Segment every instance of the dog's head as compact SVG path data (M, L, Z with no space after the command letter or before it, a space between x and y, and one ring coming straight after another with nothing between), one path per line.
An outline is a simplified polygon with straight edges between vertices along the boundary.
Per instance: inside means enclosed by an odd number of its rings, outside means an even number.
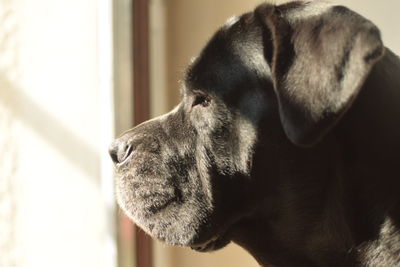
M219 248L229 241L229 232L234 224L255 211L257 204L268 199L268 191L279 171L279 158L283 152L282 146L311 146L319 142L343 115L356 97L373 64L381 57L383 50L379 32L371 22L343 7L329 5L319 1L311 2L294 2L279 6L263 4L254 11L232 19L215 34L201 53L190 65L183 80L181 102L176 108L167 114L144 123L127 132L114 142L110 150L119 175L117 182L118 202L125 212L141 227L151 235L170 244L184 245L206 249L200 245L212 243L212 248Z

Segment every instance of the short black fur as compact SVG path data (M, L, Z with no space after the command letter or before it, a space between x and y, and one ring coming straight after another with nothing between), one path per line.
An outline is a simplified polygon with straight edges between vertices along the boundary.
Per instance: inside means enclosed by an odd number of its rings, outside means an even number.
M382 44L379 31L373 23L345 7L329 5L321 1L306 2L297 1L279 6L265 3L220 28L200 54L189 67L184 78L181 103L171 112L142 124L127 132L113 143L110 152L119 176L117 180L118 202L128 216L152 236L169 244L188 246L203 252L222 248L231 241L240 245L252 254L262 266L400 266L400 59Z

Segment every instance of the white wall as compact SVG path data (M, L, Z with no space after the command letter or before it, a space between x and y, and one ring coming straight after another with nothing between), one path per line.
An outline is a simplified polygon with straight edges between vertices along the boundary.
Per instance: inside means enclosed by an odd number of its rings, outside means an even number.
M104 139L111 139L112 131L111 116L112 112L110 67L103 64L110 64L110 36L106 31L111 31L108 1L86 0L0 0L0 91L0 267L7 267L80 267L97 267L114 266L116 257L112 212L113 208L111 170L110 166L102 168L103 155L107 152Z

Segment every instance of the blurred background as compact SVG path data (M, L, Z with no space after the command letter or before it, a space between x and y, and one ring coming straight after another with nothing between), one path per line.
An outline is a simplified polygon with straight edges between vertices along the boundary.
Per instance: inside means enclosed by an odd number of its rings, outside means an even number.
M177 267L258 266L254 260L236 245L230 245L223 250L207 254L201 254L186 248L170 247L151 240L129 222L115 205L113 168L106 149L113 138L139 122L167 111L179 102L179 80L186 65L200 50L212 33L230 17L253 9L260 0L15 0L0 0L0 267ZM398 31L400 2L396 0L373 1L369 0L341 0L333 2L346 5L376 23L381 29L385 45L400 54L400 36ZM287 1L272 1L279 4Z

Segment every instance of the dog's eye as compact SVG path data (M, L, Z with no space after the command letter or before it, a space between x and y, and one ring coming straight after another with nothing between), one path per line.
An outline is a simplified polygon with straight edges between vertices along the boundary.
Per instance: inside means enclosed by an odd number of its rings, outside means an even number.
M197 95L195 98L194 103L193 101L192 107L199 105L204 106L202 107L206 107L210 105L211 101L211 100L208 96L204 95Z

